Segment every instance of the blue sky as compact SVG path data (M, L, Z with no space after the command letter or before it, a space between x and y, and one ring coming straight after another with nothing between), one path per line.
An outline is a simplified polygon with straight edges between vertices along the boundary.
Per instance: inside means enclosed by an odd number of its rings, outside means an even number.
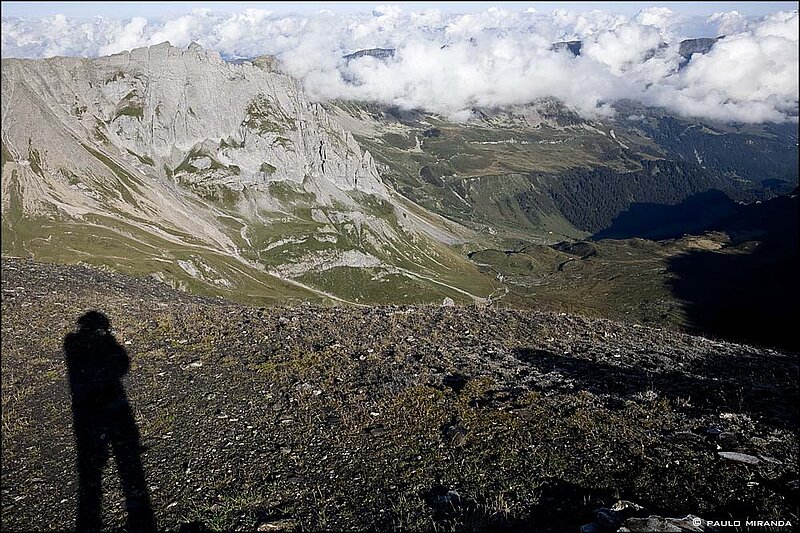
M514 10L522 10L532 7L540 11L548 12L557 9L568 9L574 11L588 11L597 9L625 14L634 14L647 7L660 6L668 7L673 11L689 15L707 15L720 11L736 10L747 16L758 16L783 10L798 10L798 2L398 2L385 1L377 2L192 2L2 2L2 16L41 17L63 14L72 17L91 17L99 15L111 18L128 18L136 16L157 17L178 15L196 8L205 8L224 13L242 10L248 8L260 8L279 13L309 13L324 9L340 12L370 11L373 7L385 4L398 5L407 10L420 10L436 8L446 12L456 12L463 13L481 11L493 6Z

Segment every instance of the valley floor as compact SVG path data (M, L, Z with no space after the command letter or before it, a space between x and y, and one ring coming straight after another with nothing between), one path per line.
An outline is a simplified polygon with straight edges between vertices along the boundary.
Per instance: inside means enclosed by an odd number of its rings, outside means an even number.
M574 530L597 519L596 510L624 498L662 516L697 515L708 520L798 520L797 438L798 355L711 340L668 331L569 315L474 307L251 307L184 294L150 279L139 279L82 267L52 265L17 259L2 259L2 517L3 530L60 530L74 528L79 487L69 381L63 345L78 318L93 309L110 318L115 338L131 360L124 386L140 436L138 446L157 527L170 530L449 530L510 528L537 531ZM106 529L123 527L126 515L117 465L111 460L103 481L103 518Z

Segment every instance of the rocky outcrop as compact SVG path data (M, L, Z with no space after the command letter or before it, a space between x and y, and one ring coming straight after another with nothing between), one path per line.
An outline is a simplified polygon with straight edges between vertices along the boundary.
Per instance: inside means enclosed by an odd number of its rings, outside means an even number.
M714 38L703 38L687 39L680 42L679 49L679 53L681 57L688 61L693 54L705 54L709 52L717 41L723 38L722 36Z
M574 56L579 56L581 52L582 46L582 41L576 40L571 41L565 41L553 43L550 50L557 51L566 51Z

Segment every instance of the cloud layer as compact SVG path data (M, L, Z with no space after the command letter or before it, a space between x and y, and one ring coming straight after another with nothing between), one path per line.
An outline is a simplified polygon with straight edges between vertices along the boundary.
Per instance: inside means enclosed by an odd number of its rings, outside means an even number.
M38 19L2 18L2 57L98 56L165 41L183 47L194 41L231 59L269 54L279 56L286 71L302 79L310 96L321 100L335 98L375 101L407 108L421 108L459 119L468 118L473 107L523 104L541 97L557 97L587 117L610 114L613 101L626 98L665 107L678 114L727 121L754 122L796 120L798 109L798 11L776 13L753 21L734 11L717 13L705 19L689 18L665 8L648 8L632 18L604 11L578 12L558 10L548 13L512 11L492 8L477 14L445 14L437 10L405 11L395 6L381 6L366 14L337 14L323 10L313 15L282 15L252 8L228 15L199 9L170 19L72 19L60 15ZM706 55L695 54L685 66L677 45L686 37L726 35ZM397 49L393 58L379 59L367 56L345 62L341 57L356 50L376 47ZM580 56L550 49L553 42L581 39L583 46Z

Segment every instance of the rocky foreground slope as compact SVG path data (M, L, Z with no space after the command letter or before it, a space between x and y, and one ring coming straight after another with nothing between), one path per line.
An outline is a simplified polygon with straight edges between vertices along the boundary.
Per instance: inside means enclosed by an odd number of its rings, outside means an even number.
M790 354L581 317L474 307L296 307L254 308L186 295L153 280L132 278L81 267L56 266L15 259L2 259L2 529L62 530L74 526L77 483L70 394L62 344L80 315L94 308L109 316L115 337L132 361L125 385L141 435L141 454L154 514L160 528L173 530L238 529L371 529L434 530L504 528L562 532L595 521L594 530L617 529L622 514L596 510L624 499L645 507L633 514L681 517L690 514L709 520L797 520L797 356ZM125 513L115 466L110 466L104 480L104 521L108 528L124 526Z

